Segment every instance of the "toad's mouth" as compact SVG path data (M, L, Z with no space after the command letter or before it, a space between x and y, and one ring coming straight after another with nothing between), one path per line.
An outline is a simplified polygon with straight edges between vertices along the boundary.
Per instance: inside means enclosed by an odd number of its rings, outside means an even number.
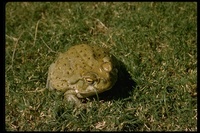
M86 72L88 73L83 74L83 79L79 80L80 83L74 88L77 88L77 90L75 90L75 91L77 95L82 95L78 97L86 97L91 96L96 94L101 93L110 89L111 89L116 82L117 80L117 71L115 71L113 72L107 73L106 77L102 78L98 78L100 77L95 73L91 72Z
M88 90L83 92L76 90L74 91L77 93L78 97L82 97L83 98L95 95L95 94L98 95L98 94L103 92L109 89L99 90L91 86L88 86L87 89Z
M111 82L105 81L100 81L99 83L95 84L89 85L83 90L77 90L79 89L75 90L75 91L78 96L83 98L86 97L101 93L106 91L112 88L115 82L116 81ZM101 83L104 82L104 84Z

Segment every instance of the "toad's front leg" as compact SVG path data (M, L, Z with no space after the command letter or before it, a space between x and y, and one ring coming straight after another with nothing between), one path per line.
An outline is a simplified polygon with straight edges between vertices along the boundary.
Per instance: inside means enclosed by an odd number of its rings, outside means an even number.
M69 89L71 90L67 90L64 94L64 100L66 100L66 101L77 105L81 105L81 101L78 99L77 94L75 90Z

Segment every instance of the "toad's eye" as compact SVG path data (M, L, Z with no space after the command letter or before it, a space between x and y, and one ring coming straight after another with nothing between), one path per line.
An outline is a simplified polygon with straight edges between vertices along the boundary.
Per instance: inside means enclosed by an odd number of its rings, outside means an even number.
M89 84L93 84L94 82L94 80L90 78L86 78L86 80L88 83Z
M83 74L83 77L88 84L91 85L98 81L97 76L96 74L92 72L88 72L88 73Z

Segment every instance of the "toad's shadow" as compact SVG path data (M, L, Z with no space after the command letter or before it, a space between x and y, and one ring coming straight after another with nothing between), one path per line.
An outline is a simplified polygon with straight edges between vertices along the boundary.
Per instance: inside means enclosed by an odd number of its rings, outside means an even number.
M125 65L120 61L120 66L118 70L118 79L114 86L111 89L100 94L98 94L99 100L107 101L112 100L123 99L128 97L132 94L131 93L135 87L136 86L136 82L132 80L130 75L126 69ZM96 96L93 96L89 98L93 98L95 99L98 97Z

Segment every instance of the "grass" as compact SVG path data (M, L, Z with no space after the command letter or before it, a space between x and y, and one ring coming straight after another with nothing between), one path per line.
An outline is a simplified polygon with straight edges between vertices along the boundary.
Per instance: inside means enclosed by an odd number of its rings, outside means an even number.
M75 2L68 3L46 2L42 3L38 2L22 2L6 3L6 19L5 36L6 40L5 51L5 124L6 131L114 131L197 131L197 23L197 3L193 2L131 2L113 2L109 3L103 2L98 3L94 2L89 3ZM55 59L59 53L64 51L71 46L79 43L85 43L105 47L109 49L113 55L124 64L127 71L135 85L126 87L126 80L120 90L129 94L128 96L115 98L107 100L101 98L99 102L90 98L84 107L77 108L62 102L62 95L48 91L45 87L48 67ZM111 92L119 90L117 90L112 89L108 96L115 94ZM123 81L121 76L119 80Z

